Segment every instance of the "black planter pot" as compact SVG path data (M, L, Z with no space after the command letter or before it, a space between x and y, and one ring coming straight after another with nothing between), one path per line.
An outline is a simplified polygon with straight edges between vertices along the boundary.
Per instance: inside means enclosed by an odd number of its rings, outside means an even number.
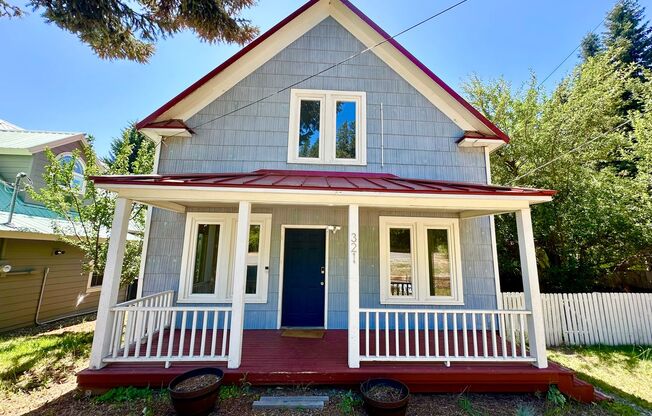
M169 392L173 406L178 415L183 416L204 416L209 414L214 408L218 397L219 391L224 375L223 371L217 368L208 368L201 368L189 371L174 378L170 383L168 387ZM207 374L214 375L218 378L213 384L197 390L188 392L176 392L174 389L178 384L190 378Z
M366 409L370 416L402 416L406 414L409 398L409 389L405 384L399 381L390 379L371 379L361 384L360 390L363 397ZM389 386L401 390L401 399L394 402L383 402L372 399L368 396L368 392L375 386Z

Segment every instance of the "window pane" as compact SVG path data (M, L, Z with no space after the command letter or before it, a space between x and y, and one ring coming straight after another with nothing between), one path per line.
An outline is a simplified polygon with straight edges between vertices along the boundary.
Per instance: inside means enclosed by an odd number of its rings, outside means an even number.
M407 228L390 228L389 232L390 252L390 280L391 294L394 296L411 296L413 293L413 270L411 250L411 229Z
M248 265L246 275L246 287L245 294L256 294L257 290L257 283L258 265Z
M356 102L338 101L336 105L336 158L349 159L356 159Z
M258 256L260 245L260 235L261 225L251 225L250 228L246 276L246 283L245 294L257 294L257 282L259 255Z
M451 286L450 263L447 230L437 229L427 229L428 250L429 278L430 296L451 296Z
M320 134L320 101L316 100L301 100L300 107L299 143L298 156L306 158L319 158Z
M90 286L93 287L97 286L101 286L103 281L103 272L96 272L98 273L93 273L91 277Z
M84 173L84 169L82 164L79 160L75 160L75 163L73 167L73 172L78 174L83 175Z
M215 283L217 263L220 226L216 224L200 224L198 230L193 280L192 293L197 294L206 294L215 292Z

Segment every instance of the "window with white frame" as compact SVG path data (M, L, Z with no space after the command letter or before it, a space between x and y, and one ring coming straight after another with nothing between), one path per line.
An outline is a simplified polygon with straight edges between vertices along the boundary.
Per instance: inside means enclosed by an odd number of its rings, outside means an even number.
M463 298L458 219L452 218L387 217L380 216L380 284L381 304L463 304Z
M182 262L182 269L179 290L179 302L229 303L232 299L233 275L233 257L235 253L237 214L213 213L188 213L187 217ZM271 214L251 214L245 286L245 300L250 303L263 303L267 302L268 268L271 233Z
M87 285L87 291L97 291L101 290L103 279L103 273L95 273L91 271L89 273Z
M366 165L366 94L362 92L352 92L291 89L288 158L289 163L345 164L350 165Z
M63 165L67 165L73 163L72 175L71 184L70 182L71 187L77 189L79 193L84 193L85 189L85 171L86 167L82 159L69 152L65 152L57 155L57 160Z

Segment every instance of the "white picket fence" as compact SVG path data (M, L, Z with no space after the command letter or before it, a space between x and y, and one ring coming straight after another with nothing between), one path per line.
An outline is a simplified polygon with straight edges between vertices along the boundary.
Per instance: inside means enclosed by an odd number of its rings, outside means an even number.
M572 345L652 345L652 293L552 293L541 295L543 308L546 342L547 346ZM503 308L507 310L524 310L524 300L523 293L505 292L503 296Z

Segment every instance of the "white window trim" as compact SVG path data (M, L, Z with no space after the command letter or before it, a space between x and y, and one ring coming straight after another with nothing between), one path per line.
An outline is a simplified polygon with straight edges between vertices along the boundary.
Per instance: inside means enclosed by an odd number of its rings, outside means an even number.
M380 304L405 304L464 305L460 242L459 235L459 220L454 218L400 217L382 216L379 219L380 278ZM391 296L389 270L389 235L388 231L390 227L412 229L411 236L413 267L413 295L409 297L405 296ZM430 296L428 278L427 229L444 229L448 231L448 239L451 270L451 296Z
M366 114L366 92L320 90L292 89L290 93L290 106L288 152L288 163L326 164L331 165L367 165ZM300 106L302 100L320 100L320 137L319 158L313 158L299 157L299 132ZM356 103L356 159L351 159L336 158L336 122L335 105L336 101L352 101Z
M102 284L97 285L93 286L91 285L93 276L94 274L91 270L88 274L88 276L86 292L97 292L101 290L102 286Z
M179 303L231 303L232 299L231 295L233 275L233 259L231 254L234 250L237 220L237 213L210 213L192 212L187 214L181 266L181 273L179 285ZM211 294L192 294L192 284L197 234L199 224L220 224L220 233L218 247L216 290ZM256 294L245 294L245 303L267 303L267 298L269 274L269 263L271 239L271 214L251 214L250 225L261 225L261 231L259 247L259 256ZM224 275L228 278L220 278Z
M63 152L56 155L56 159L59 163L64 157L69 156L73 158L73 160L79 161L82 166L84 172L81 176L82 186L78 193L83 194L86 188L86 175L85 177L86 169L86 163L82 158L75 155L71 152ZM73 169L72 176L77 177L81 175L74 172Z

